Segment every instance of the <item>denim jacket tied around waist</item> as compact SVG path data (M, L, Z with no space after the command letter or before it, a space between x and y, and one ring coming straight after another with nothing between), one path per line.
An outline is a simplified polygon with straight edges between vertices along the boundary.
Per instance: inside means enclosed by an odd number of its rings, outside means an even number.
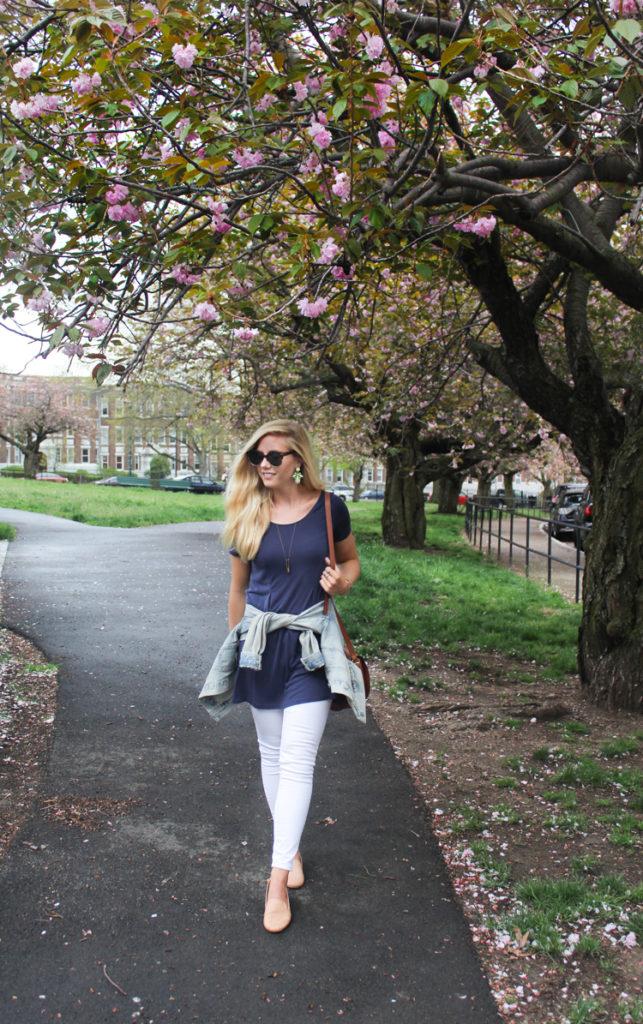
M238 666L259 671L268 633L281 628L299 630L303 664L308 671L324 668L331 692L344 695L356 717L362 722L366 721L364 684L360 670L345 654L343 638L336 617L333 602L329 601L328 614L323 611L322 601L297 614L263 611L250 604L246 605L243 618L229 633L218 652L199 695L199 701L216 721L231 709L235 675ZM239 655L240 641L244 641L243 649Z

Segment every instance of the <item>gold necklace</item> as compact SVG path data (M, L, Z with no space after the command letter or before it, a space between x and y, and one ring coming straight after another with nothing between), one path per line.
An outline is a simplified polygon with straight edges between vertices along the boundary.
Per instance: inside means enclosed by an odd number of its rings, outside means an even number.
M275 523L284 558L286 570L287 573L290 573L290 564L293 545L297 524L295 521L292 532L287 555L279 527L279 524Z

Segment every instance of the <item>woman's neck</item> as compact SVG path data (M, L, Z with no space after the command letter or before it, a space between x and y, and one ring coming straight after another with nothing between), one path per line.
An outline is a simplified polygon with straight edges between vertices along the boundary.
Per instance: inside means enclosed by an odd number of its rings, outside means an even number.
M302 513L307 512L317 499L319 493L308 489L303 490L301 486L293 484L292 487L271 491L272 519L283 520L287 522L291 519L300 518Z

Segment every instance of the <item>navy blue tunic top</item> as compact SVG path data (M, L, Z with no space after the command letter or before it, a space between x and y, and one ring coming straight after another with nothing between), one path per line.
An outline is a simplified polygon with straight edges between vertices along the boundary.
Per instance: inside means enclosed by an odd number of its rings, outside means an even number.
M257 555L250 563L250 577L246 595L246 602L261 610L291 613L298 613L324 599L325 594L319 582L329 552L326 525L324 495L323 491L314 506L303 519L291 524L270 524L262 539ZM280 629L269 633L260 671L240 667L237 671L232 701L238 703L246 701L257 709L282 708L302 703L330 699L330 691L323 669L310 672L301 663L301 648L298 630ZM350 515L344 502L331 492L331 512L335 544L345 540L351 533ZM285 567L289 557L290 573Z

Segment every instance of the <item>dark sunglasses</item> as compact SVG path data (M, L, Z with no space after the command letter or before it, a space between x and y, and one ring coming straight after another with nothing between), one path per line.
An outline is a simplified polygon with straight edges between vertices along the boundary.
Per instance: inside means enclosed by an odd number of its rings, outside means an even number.
M265 458L273 467L278 467L282 464L283 458L287 455L296 455L296 452L290 450L286 452L282 452L274 450L265 453L257 449L253 449L247 452L247 456L250 462L254 466L259 466Z

